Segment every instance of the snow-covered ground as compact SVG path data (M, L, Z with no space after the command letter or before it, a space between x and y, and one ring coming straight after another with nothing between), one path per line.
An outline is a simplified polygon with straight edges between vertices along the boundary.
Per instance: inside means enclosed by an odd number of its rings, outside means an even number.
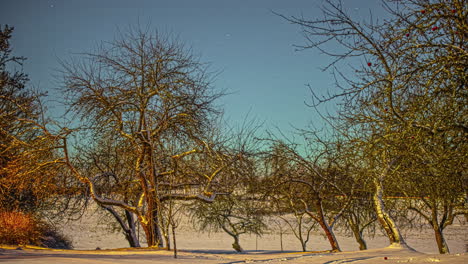
M427 254L411 251L407 249L387 247L382 249L372 249L364 251L344 252L339 253L313 252L294 252L285 253L266 251L249 252L242 254L235 254L231 251L213 250L186 250L179 252L177 260L173 258L172 252L166 251L130 250L121 251L111 250L90 251L70 250L48 250L26 249L21 250L9 249L0 249L0 263L35 263L39 264L58 263L89 263L96 264L119 263L204 263L208 264L215 263L231 264L238 263L319 263L327 264L350 263L412 263L416 264L425 263L431 263L464 264L468 263L468 255L462 254L439 255L437 254Z
M20 250L4 247L0 251L0 263L91 263L95 264L108 263L254 263L322 263L326 264L339 263L435 263L433 262L460 264L468 263L468 256L465 252L468 241L468 224L458 222L446 230L446 238L451 251L451 255L439 255L432 233L429 228L408 230L404 231L408 244L417 251L404 248L388 247L388 240L380 234L373 238L367 238L369 250L359 251L356 243L353 238L339 233L337 235L341 247L344 252L338 253L323 252L329 249L328 243L319 232L314 232L308 244L308 252L300 252L301 248L298 241L290 232L283 235L283 251L281 251L280 235L275 231L260 237L247 235L241 236L241 244L246 252L242 254L235 253L231 248L232 240L226 233L201 233L194 231L188 218L184 218L177 231L177 246L179 250L179 259L173 259L173 252L141 249L133 250L126 249L114 250L129 247L122 234L112 232L107 224L107 219L89 210L81 220L68 223L60 228L72 240L75 250L51 250L28 248L24 248ZM98 247L103 250L93 250Z

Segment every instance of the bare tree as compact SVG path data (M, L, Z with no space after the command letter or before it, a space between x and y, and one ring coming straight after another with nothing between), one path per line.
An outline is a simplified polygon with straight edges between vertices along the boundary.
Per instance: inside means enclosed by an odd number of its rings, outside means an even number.
M301 27L308 43L301 48L316 48L332 58L332 62L324 68L332 70L337 80L338 93L324 96L318 95L311 86L314 101L311 106L337 99L342 103L336 119L363 133L355 139L361 142L362 151L367 154L367 165L373 175L374 189L374 205L378 219L392 244L406 244L395 223L386 210L384 199L386 190L404 192L406 181L438 182L438 193L451 192L450 199L442 195L433 198L448 209L444 215L453 215L453 197L466 197L466 185L459 189L447 188L449 182L466 182L466 167L459 168L459 164L466 164L466 148L468 127L466 123L467 109L466 79L467 51L467 16L465 0L440 1L411 0L407 1L383 1L383 6L389 16L379 22L371 18L363 22L352 17L340 1L327 1L323 9L323 18L312 20L301 17L283 17ZM441 236L441 223L436 224L428 217L428 221L434 228L440 253L448 252ZM446 161L447 155L456 162L437 164L432 157L443 155ZM348 75L341 67L343 62L349 62L354 73ZM439 207L433 201L429 211L435 212ZM445 147L439 149L433 148L435 142ZM421 194L428 186L423 184ZM441 173L447 180L440 178ZM451 165L447 170L444 165Z
M95 176L91 178L97 194L101 197L105 197L116 200L121 200L126 203L131 203L138 199L138 193L135 191L136 185L128 175L132 175L133 168L132 168L135 158L132 151L131 146L124 141L119 141L119 137L112 134L103 134L100 130L97 135L87 135L97 139L91 148L79 145L75 147L80 159L73 165L90 174ZM133 213L118 207L109 206L102 204L97 204L106 212L110 214L115 220L115 222L123 233L130 247L140 247L140 242L138 239L137 230L138 222Z
M253 199L246 199L247 195L243 194L244 195L231 195L220 198L212 204L199 203L192 209L193 213L193 218L197 224L198 228L203 231L211 230L216 231L222 230L235 240L231 247L238 252L244 252L240 244L240 236L243 234L252 234L261 235L266 228L263 217L264 213L262 208L259 207L259 203Z
M311 232L317 228L317 223L310 218L304 211L301 204L299 209L295 209L297 208L294 204L294 200L289 198L289 208L282 214L277 217L282 220L282 222L287 224L287 225L294 235L299 241L302 249L305 253L307 250L307 245L310 239ZM276 224L279 226L280 230L281 246L281 250L283 250L282 245L282 234L281 221ZM286 214L286 212L292 211L290 210L294 211L290 214ZM290 217L292 213L292 218Z
M283 235L285 232L285 230L284 230L286 226L284 225L288 225L288 223L284 223L286 222L280 218L282 217L274 217L269 219L269 225L272 225L277 227L278 228L274 230L279 232L278 233L280 237L280 248L282 252L284 251L283 242Z
M112 212L113 208L121 208L127 214L134 215L145 232L146 240L149 247L162 246L160 210L164 210L163 204L171 200L201 200L212 203L217 195L216 183L223 171L237 161L240 156L223 143L224 139L210 136L216 125L220 110L216 108L215 101L222 95L211 86L209 74L205 65L201 63L178 40L164 34L132 29L127 33L122 34L114 42L102 44L95 53L82 54L83 58L63 63L63 90L67 97L70 111L80 118L86 128L96 135L112 135L118 143L114 146L125 146L116 155L125 162L125 169L114 172L110 171L102 171L96 176L96 168L91 166L77 166L91 161L87 160L71 151L68 137L62 137L63 162L74 176L89 187L90 194L94 201ZM98 141L92 138L84 138L80 143L99 149ZM110 188L99 189L95 182L101 177L106 177Z
M343 226L346 231L351 231L355 239L359 246L360 250L367 250L367 244L364 238L364 233L366 229L372 228L372 230L376 229L371 227L373 227L377 219L375 213L373 209L372 201L371 197L360 197L358 196L353 198L350 205L343 214ZM372 234L376 231L368 233Z
M334 162L323 155L310 155L304 156L300 154L294 145L289 145L284 142L278 140L273 142L273 146L268 159L271 165L270 174L270 181L275 182L270 195L277 196L275 200L289 203L289 208L294 208L294 211L300 210L298 214L305 213L320 225L331 246L332 251L340 251L340 247L333 230L335 224L349 204L351 198L343 187L347 181L346 175L336 169ZM282 189L289 190L285 192Z

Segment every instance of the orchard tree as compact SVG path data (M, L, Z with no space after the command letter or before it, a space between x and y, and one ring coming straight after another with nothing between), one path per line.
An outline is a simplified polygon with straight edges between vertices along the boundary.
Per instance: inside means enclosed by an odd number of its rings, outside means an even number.
M243 250L240 244L240 236L244 234L249 234L262 235L267 227L265 223L265 216L270 213L265 207L266 203L260 191L259 178L260 173L259 168L259 164L260 160L254 150L257 146L258 141L252 137L259 127L253 120L247 123L244 123L240 130L233 132L236 137L236 141L241 142L246 148L243 149L243 154L236 166L225 171L224 177L226 178L221 183L229 188L223 188L225 194L212 203L207 203L203 201L196 201L191 205L190 210L194 224L200 231L223 231L235 240L231 247L238 252L242 252Z
M208 204L202 202L193 207L193 218L199 230L204 231L218 231L222 230L235 240L231 247L238 252L243 252L243 249L240 244L240 235L245 234L252 234L261 235L266 228L263 217L264 213L262 208L259 207L260 203L254 199L248 199L246 195L234 195L224 196L218 199L214 203Z
M270 205L271 210L270 215L275 215L278 217L277 226L280 227L280 236L281 234L281 223L285 223L300 243L303 251L307 251L307 245L310 240L311 232L317 228L317 223L307 215L304 209L304 204L299 197L303 193L307 192L303 185L298 185L292 184L286 179L294 175L289 175L291 170L294 166L294 160L282 145L278 144L269 150L265 157L265 165L266 169L265 173L266 177L262 179L259 186Z
M207 67L178 40L168 35L131 28L127 33L122 34L113 42L102 44L96 52L83 54L81 58L63 62L63 91L67 98L69 109L93 135L111 135L118 149L111 149L122 163L121 169L113 171L105 169L97 172L98 166L81 166L90 161L72 151L69 137L62 137L63 162L77 179L87 185L94 201L109 210L119 209L134 216L145 232L146 240L149 247L162 246L161 215L165 203L172 200L201 200L212 203L222 187L223 173L233 167L241 155L240 145L228 144L226 139L215 133L221 111L215 103L222 94L213 87ZM79 141L95 149L100 149L99 140L88 137ZM98 180L104 177L106 186L99 187Z
M131 183L132 179L127 176L132 175L133 167L133 163L135 159L131 146L124 141L119 141L119 137L111 133L107 135L100 134L95 136L96 140L96 144L92 148L82 147L77 147L77 151L81 159L75 162L74 166L78 167L89 174L94 176L91 180L93 183L96 193L101 197L111 198L115 200L120 200L126 203L130 203L138 198L138 194L135 190L135 186ZM99 206L106 211L113 217L123 233L130 247L140 247L140 242L138 239L137 230L138 222L133 213L127 210L122 210L121 208L98 203Z
M444 236L443 230L454 222L459 215L466 215L468 212L466 197L466 172L468 168L466 162L467 144L463 143L455 145L446 141L443 137L432 135L430 138L430 142L426 142L416 149L411 151L412 156L402 165L412 169L402 171L402 177L409 179L404 182L406 188L403 188L406 197L418 197L418 199L408 199L405 201L409 210L414 212L433 228L436 240L440 253L449 253L449 249Z
M284 208L289 207L295 215L307 214L312 219L321 227L330 244L332 251L340 251L339 243L334 233L334 225L341 216L350 203L351 196L349 195L353 188L352 183L348 184L348 175L341 170L338 163L324 150L319 150L320 154L314 153L318 145L308 145L306 149L315 150L306 155L301 154L294 144L288 144L285 142L278 140L273 142L268 159L271 167L269 170L271 175L269 180L275 184L270 193L274 200L285 203Z
M332 128L329 132L323 134L323 130L319 132L303 131L305 136L314 143L308 145L317 147L322 146L319 153L324 153L320 156L326 155L332 162L335 173L340 173L345 180L338 178L336 183L347 197L348 196L349 202L338 219L336 224L337 228L341 229L353 235L361 250L368 249L363 235L366 230L370 234L375 233L375 223L377 219L373 206L372 193L372 182L368 176L369 170L365 153L362 153L362 148L358 145L362 142L356 139L360 133L346 127L346 124L334 123L334 120L328 120ZM332 136L324 136L328 134Z
M348 14L342 2L326 1L322 19L310 20L300 17L284 17L290 21L301 26L308 42L303 48L317 48L334 60L324 69L333 69L340 92L329 96L320 96L312 86L314 106L336 99L341 102L336 118L363 134L356 138L360 143L363 153L367 153L367 160L374 185L374 205L378 219L392 244L405 244L400 232L385 208L385 190L391 188L391 192L403 193L417 187L412 193L417 192L429 213L413 207L433 227L440 253L448 252L443 237L443 229L458 212L466 211L466 202L461 202L466 196L466 173L468 124L466 120L468 100L466 89L468 56L467 51L468 13L466 0L437 1L421 0L383 1L382 5L387 13L382 21L370 20L362 22ZM352 74L339 67L345 62L351 64ZM404 185L406 182L423 182L419 184ZM442 207L442 217L437 216ZM460 188L452 188L456 182ZM463 210L454 212L457 207ZM431 193L429 199L424 195Z
M375 223L377 219L375 212L373 208L372 199L366 192L362 193L358 193L353 197L349 206L344 212L340 222L337 225L342 226L345 231L351 232L359 246L359 250L367 250L367 244L364 238L364 233L370 229L370 234L375 234Z
M295 237L297 238L301 245L302 251L307 252L307 245L310 240L311 234L312 231L317 229L317 222L308 216L303 208L305 206L297 198L298 191L300 191L296 186L285 184L280 185L282 186L275 186L275 195L271 195L272 204L274 205L272 214L278 214L278 220L275 224L279 227L281 239L282 239L282 228L281 224L285 223L289 228Z

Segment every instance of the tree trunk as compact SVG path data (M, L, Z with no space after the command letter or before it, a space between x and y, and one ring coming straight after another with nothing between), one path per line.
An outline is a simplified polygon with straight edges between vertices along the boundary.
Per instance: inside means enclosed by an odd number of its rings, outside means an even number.
M238 252L243 252L243 250L241 246L240 245L239 240L239 236L234 235L232 236L234 239L234 243L232 245L233 249L237 251Z
M321 226L324 231L332 249L332 251L337 252L341 252L341 250L340 248L337 240L332 229L327 223L326 221L319 221L320 226Z
M166 232L163 236L166 243L166 248L169 252L171 249L170 238L168 234Z
M169 252L171 250L170 235L169 236L170 228L170 223L171 219L168 219L166 224L164 220L164 219L161 215L160 217L160 224L162 232L162 237L163 237L166 244L166 248Z
M444 206L443 210L444 210L439 224L439 205L437 200L435 199L426 200L425 198L421 198L427 208L430 210L430 214L426 214L424 209L421 209L414 206L410 206L409 209L412 210L424 218L432 227L434 231L436 241L440 254L445 254L449 253L449 249L444 237L443 230L448 224L453 222L453 218L447 215L453 215L453 208L449 206Z
M157 192L156 177L156 173L153 160L152 152L153 148L151 144L151 140L145 117L144 116L142 120L143 130L148 132L147 139L142 133L143 139L143 151L141 161L146 162L146 166L149 168L149 172L146 176L147 178L142 182L145 182L146 194L146 199L148 208L146 213L148 221L148 231L147 235L148 247L152 247L163 248L163 240L161 232L159 213L161 209L160 204L159 198Z
M359 249L361 250L365 250L367 249L367 245L366 242L363 237L361 232L358 232L358 234L354 236L356 240L359 245Z
M300 220L299 224L298 233L297 231L299 241L300 241L303 252L304 252L308 251L306 250L306 246L308 241L304 241L302 234L302 220Z
M437 226L433 227L437 244L439 251L440 254L445 254L449 253L449 249L444 237L443 232L443 230Z
M175 229L176 229L175 225L171 225L172 229L173 247L174 245L174 258L177 258L177 251L176 236Z
M361 250L365 250L367 249L367 245L365 240L364 239L362 235L362 234L363 233L358 230L356 233L353 229L353 231L356 241L359 245L359 249Z
M154 227L153 227L155 239L155 244L154 246L161 248L164 246L162 236L161 231L157 222L154 222Z
M131 230L127 230L129 231L125 231L125 235L126 239L129 243L130 247L140 247L139 241L138 240L134 232L131 232Z
M283 252L283 233L281 229L280 234L280 242L281 252Z
M147 224L140 223L144 231L147 242L147 246L150 247L163 247L161 233L160 233L158 225L153 222L151 222Z
M160 248L164 247L162 234L160 229L158 213L156 208L159 208L156 206L154 206L152 211L150 214L151 219L150 223L151 227L151 238L152 242L150 246L148 243L148 247L156 247Z
M307 242L304 242L302 238L301 237L300 241L303 253L304 252L306 252L307 251L306 246Z
M147 246L150 247L154 244L152 237L152 232L150 226L146 224L141 223L142 228L145 234L146 242L147 242Z
M375 188L375 192L373 196L373 200L378 220L381 225L384 229L391 244L406 245L406 244L400 232L395 223L386 210L384 201L383 200L383 187L380 180L376 179L374 181Z
M361 250L365 250L367 249L367 245L362 235L362 232L359 227L352 219L348 218L347 220L350 227L352 231L356 241L359 245L359 249ZM351 217L353 216L348 216Z
M125 239L127 239L128 243L130 246L131 247L140 247L140 244L138 240L134 234L135 233L129 232L126 231L125 234Z
M124 210L127 223L125 223L125 222L115 209L111 206L107 206L103 205L100 204L100 206L112 214L113 218L114 217L121 227L124 233L126 239L129 243L130 247L140 247L140 244L136 234L136 229L134 220L133 215L132 213L126 210Z
M237 232L232 232L227 228L223 225L221 225L221 228L229 235L234 238L234 243L232 244L233 248L234 249L238 252L243 252L243 250L241 246L240 247L239 238L240 234L236 233Z
M443 215L439 225L438 220L438 203L436 199L431 199L430 204L432 205L430 206L431 212L431 222L430 222L433 228L435 235L436 242L439 250L440 255L441 254L445 254L449 253L449 249L444 237L443 230L448 219L446 217L449 212L449 207L445 206L444 207Z
M341 250L339 246L339 244L333 231L332 227L329 226L327 221L323 212L322 202L319 200L315 203L316 207L316 208L319 215L317 219L319 224L324 231L332 249L332 251L335 251L340 252Z
M136 228L134 219L132 213L126 210L125 209L125 213L128 224L128 230L125 230L125 234L126 238L130 245L130 247L140 247L140 244L136 234Z

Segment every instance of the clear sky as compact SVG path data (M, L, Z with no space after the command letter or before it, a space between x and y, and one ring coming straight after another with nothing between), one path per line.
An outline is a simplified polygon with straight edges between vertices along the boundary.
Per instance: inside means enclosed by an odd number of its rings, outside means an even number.
M220 72L215 85L232 93L223 99L226 117L233 123L239 123L250 111L250 116L264 121L267 127L278 127L285 130L291 130L291 126L303 128L308 124L319 120L313 110L304 105L310 95L306 84L311 84L314 89L320 90L333 89L333 80L330 74L319 70L330 60L314 50L296 51L293 45L305 43L299 27L291 24L276 15L272 11L286 15L302 15L312 19L320 15L321 0L141 0L0 0L0 24L8 24L15 27L13 42L14 54L28 57L23 70L30 76L31 84L53 93L58 84L54 80L53 76L59 66L58 59L66 59L72 53L91 51L99 42L113 40L118 28L123 29L140 24L145 26L149 23L152 27L177 34L184 42L193 47L194 52L200 55L202 61L211 63L212 69ZM344 0L346 7L356 15L368 15L369 10L380 7L379 0Z

